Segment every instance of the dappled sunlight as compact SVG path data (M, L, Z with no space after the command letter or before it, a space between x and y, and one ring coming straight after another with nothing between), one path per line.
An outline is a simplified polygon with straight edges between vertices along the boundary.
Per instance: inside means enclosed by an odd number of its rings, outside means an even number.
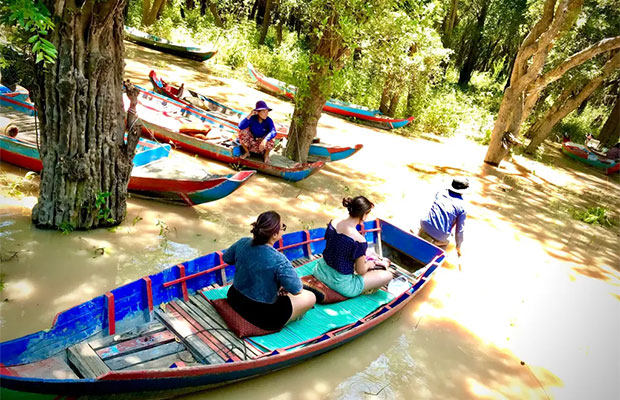
M35 284L31 281L27 279L22 279L17 281L12 281L10 280L5 283L5 286L2 292L3 296L9 299L18 301L27 299L35 292L36 288Z

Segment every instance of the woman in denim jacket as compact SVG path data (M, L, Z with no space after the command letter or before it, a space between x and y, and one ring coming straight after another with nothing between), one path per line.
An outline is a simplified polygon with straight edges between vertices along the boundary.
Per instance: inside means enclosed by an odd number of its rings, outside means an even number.
M281 238L287 226L281 222L281 216L276 211L268 211L259 215L251 231L253 238L242 238L225 251L222 259L228 264L235 265L236 269L233 284L228 292L227 299L232 308L249 322L265 330L280 330L286 323L299 317L315 305L316 299L315 294L303 289L302 283L290 261L272 246Z

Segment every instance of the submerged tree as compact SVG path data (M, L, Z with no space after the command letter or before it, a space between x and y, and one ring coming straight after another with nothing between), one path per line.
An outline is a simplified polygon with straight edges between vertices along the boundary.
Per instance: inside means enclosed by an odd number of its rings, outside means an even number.
M85 229L118 224L124 219L126 212L127 187L132 168L132 162L139 136L138 130L134 128L126 140L122 92L122 77L124 65L123 26L122 14L127 0L96 0L76 1L46 0L41 3L52 12L51 17L55 24L53 31L37 30L35 36L39 36L44 45L56 49L59 55L56 60L37 55L38 62L35 68L35 85L32 89L40 123L40 154L43 163L39 199L33 210L32 218L35 225L42 228ZM11 9L14 20L28 31L33 26L25 16L31 15L32 1L22 0L22 4Z
M539 99L541 91L549 84L558 80L569 70L600 54L620 47L620 37L604 39L569 57L548 71L543 73L550 52L557 38L561 36L573 26L582 8L583 0L546 0L541 17L528 34L522 43L517 54L510 80L510 84L505 91L495 123L487 153L484 162L497 167L508 152L510 146L514 144L519 136L522 123L528 116Z
M362 0L311 0L308 7L311 11L307 17L309 19L310 37L312 43L308 70L300 72L305 75L304 79L297 92L295 100L295 108L289 132L286 152L286 156L294 160L306 162L310 145L316 134L316 130L322 109L332 91L334 75L342 68L346 59L359 44L364 36L372 33L373 28L372 20L382 15L393 2L389 0L378 0L370 2Z

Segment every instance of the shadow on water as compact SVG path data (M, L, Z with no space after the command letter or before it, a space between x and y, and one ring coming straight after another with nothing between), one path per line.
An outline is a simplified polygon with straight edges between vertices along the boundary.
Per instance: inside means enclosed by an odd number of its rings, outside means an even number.
M199 392L181 397L186 400L207 398L212 399L246 398L261 399L357 399L366 398L389 399L420 399L443 398L458 399L482 397L486 395L511 399L546 398L546 394L540 385L555 386L562 384L553 374L543 369L536 371L536 377L513 355L486 343L454 320L436 319L421 314L420 306L429 302L435 284L432 280L428 286L401 312L361 337L337 349L290 368L264 376L208 391ZM442 307L441 302L434 298L434 307ZM305 371L314 371L310 377Z

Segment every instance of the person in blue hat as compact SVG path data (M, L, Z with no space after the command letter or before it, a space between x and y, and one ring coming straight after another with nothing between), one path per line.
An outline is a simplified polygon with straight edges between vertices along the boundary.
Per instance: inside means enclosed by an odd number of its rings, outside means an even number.
M240 131L239 134L239 141L244 150L244 154L239 157L243 158L247 158L251 152L261 154L265 163L269 163L269 154L275 145L274 140L276 136L276 129L273 120L267 115L271 110L263 100L257 102L255 107L249 115L241 120L238 126Z

